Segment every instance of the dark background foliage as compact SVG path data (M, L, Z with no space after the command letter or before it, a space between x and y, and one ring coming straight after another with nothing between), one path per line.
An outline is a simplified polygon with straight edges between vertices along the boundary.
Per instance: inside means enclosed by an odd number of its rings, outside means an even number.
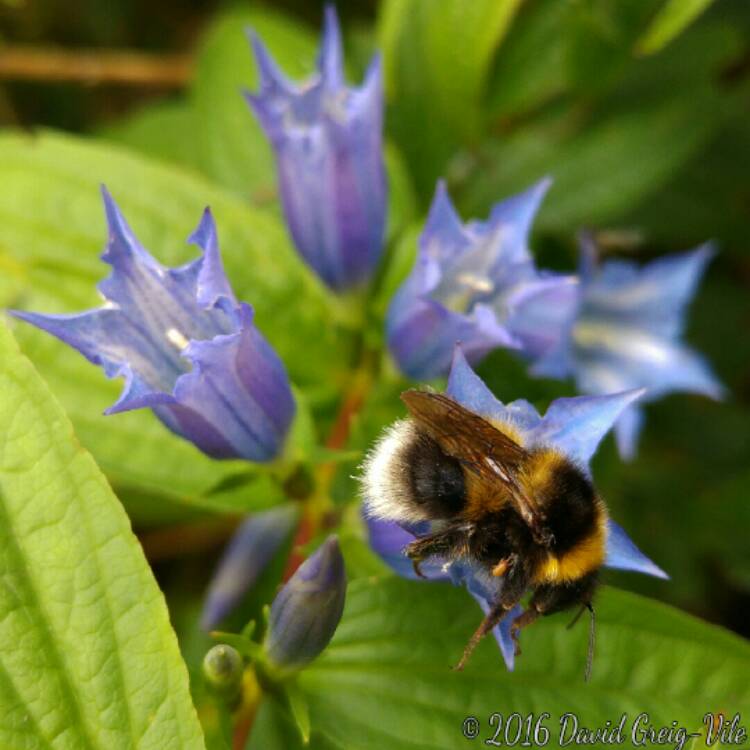
M687 337L711 362L732 395L720 404L695 396L675 395L647 407L647 422L637 460L623 465L608 438L594 462L595 477L616 518L647 553L673 576L670 582L610 574L607 581L673 604L750 637L750 147L750 4L741 0L719 0L662 49L651 52L643 37L663 3L652 0L527 0L518 4L476 0L357 2L339 3L351 80L359 78L373 49L382 48L386 58L388 160L392 195L389 260L379 311L411 262L416 237L438 177L445 176L463 216L484 217L493 203L548 173L556 180L536 222L533 246L543 266L572 269L576 261L575 233L582 227L594 228L606 253L646 259L715 239L720 250L692 307ZM304 74L313 58L323 4L304 0L262 3L178 2L0 0L0 122L25 129L53 128L96 138L180 166L190 187L197 174L227 189L226 214L246 205L258 210L256 230L264 231L265 214L277 215L273 164L265 142L237 93L242 85L253 86L255 74L241 29L255 25L292 76ZM114 458L110 464L95 452L135 522L169 600L176 627L193 623L213 560L234 521L223 515L204 515L209 494L224 511L274 503L264 486L239 506L232 487L242 486L242 469L234 466L204 480L199 461L172 496L165 488L130 482ZM65 47L73 61L85 50L96 58L120 47L155 55L158 73L150 81L111 82L108 72L64 81L6 71L7 54L29 45L43 57ZM524 397L544 407L555 396L573 394L572 385L531 380L513 357L498 351L481 365L479 372L502 400ZM336 391L347 378L346 360L333 376L311 356L289 366L323 424L333 418ZM366 447L383 424L398 414L398 384L378 384L353 429L351 448ZM251 272L229 259L228 268L240 290L252 290L253 279L266 274L269 254L255 253ZM257 611L278 581L278 571L269 571L244 615ZM366 572L371 564L353 530L348 562ZM334 484L342 504L355 498L355 486L343 470ZM115 158L112 169L137 193L138 174ZM193 221L184 210L169 242L176 248ZM191 666L197 662L205 641L182 639ZM35 185L15 187L33 200ZM231 239L246 237L228 221ZM153 202L170 198L151 187ZM176 451L172 466L185 469ZM514 7L502 16L493 7ZM97 278L94 265L83 274ZM48 345L39 357L54 355ZM111 457L120 455L113 439Z

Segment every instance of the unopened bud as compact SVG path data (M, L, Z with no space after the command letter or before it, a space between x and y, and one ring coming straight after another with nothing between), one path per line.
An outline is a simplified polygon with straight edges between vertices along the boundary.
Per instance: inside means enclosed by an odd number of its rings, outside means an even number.
M320 654L330 641L342 616L346 589L346 580L344 564L336 536L331 536L315 553L302 564L278 594L271 606L268 629L264 645L269 666L281 673L296 671L312 661Z

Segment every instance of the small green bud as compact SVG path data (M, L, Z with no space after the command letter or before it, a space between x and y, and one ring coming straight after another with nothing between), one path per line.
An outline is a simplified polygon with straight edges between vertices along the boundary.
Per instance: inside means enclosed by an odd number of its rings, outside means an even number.
M206 654L203 660L202 669L204 677L209 687L216 693L226 697L233 697L240 691L244 669L243 659L237 650L231 646L224 644L220 644L211 648Z

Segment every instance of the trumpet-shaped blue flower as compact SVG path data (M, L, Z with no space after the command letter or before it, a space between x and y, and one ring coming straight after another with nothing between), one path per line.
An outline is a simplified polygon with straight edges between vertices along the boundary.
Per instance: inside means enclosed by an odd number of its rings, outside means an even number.
M456 347L446 392L464 407L487 418L512 424L526 449L539 446L553 447L586 471L590 471L589 462L601 440L617 420L620 414L642 395L642 389L603 396L584 396L554 400L543 417L527 400L517 400L506 405L499 401L470 367L460 348ZM434 580L449 579L454 583L464 585L486 613L499 596L503 580L466 560L460 559L449 561L432 560L420 567L426 577ZM417 536L423 535L428 529L412 527L403 528L394 523L367 518L371 546L392 569L403 577L416 578L411 562L402 554L403 548ZM605 566L640 572L662 578L668 577L663 571L638 550L621 527L609 519ZM514 645L510 635L510 625L521 608L516 608L493 631L509 670L514 667Z
M392 300L387 319L387 337L390 350L400 369L413 379L425 379L448 373L455 343L460 342L469 360L474 364L492 350L499 347L519 348L525 342L505 325L516 294L528 284L544 284L547 289L567 289L571 284L569 276L541 275L536 269L528 248L528 237L533 219L550 182L543 179L527 191L497 204L486 221L471 221L463 225L451 202L443 182L439 183L419 245L417 258L411 273Z
M299 86L290 82L275 64L259 38L253 32L250 37L260 75L260 92L245 96L271 143L275 153L281 198L288 227L297 249L312 268L333 289L339 291L359 285L368 279L379 260L383 247L386 207L386 183L382 142L383 99L380 57L373 59L361 88L348 87L344 80L341 38L335 10L331 5L326 10L323 36L316 74Z
M330 536L320 548L299 567L275 598L270 609L268 628L264 643L264 648L268 663L276 672L285 673L297 671L315 659L329 643L342 616L346 591L346 577L343 559L336 536Z
M123 377L126 383L119 400L104 413L111 414L149 406L170 430L190 441L211 457L268 461L279 454L296 409L284 365L254 325L252 307L236 301L222 268L214 222L208 208L190 240L202 249L202 257L179 268L164 268L139 244L107 190L102 189L108 228L108 242L102 259L112 267L112 274L97 286L105 302L102 307L74 315L51 315L16 311L12 314L54 335L103 368L108 377Z
M244 595L251 589L285 540L289 537L297 519L297 508L289 504L251 515L240 525L227 546L211 581L204 604L200 623L204 630L212 630L238 605Z
M707 244L690 252L663 257L639 267L632 262L615 259L598 265L593 245L586 237L582 244L581 275L577 290L562 306L554 291L530 288L517 298L510 326L514 327L515 321L558 316L560 321L548 340L534 350L526 349L533 360L532 372L538 375L561 378L573 375L580 393L604 394L631 388L646 388L643 401L651 401L675 391L699 393L720 399L724 390L703 358L682 342L685 314L706 266L715 251ZM615 428L619 451L624 458L631 458L635 453L643 416L640 406L630 406L618 420Z

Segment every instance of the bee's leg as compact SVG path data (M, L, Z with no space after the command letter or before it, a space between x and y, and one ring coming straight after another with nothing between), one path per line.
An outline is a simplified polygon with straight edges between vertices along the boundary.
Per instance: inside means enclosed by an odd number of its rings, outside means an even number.
M455 671L462 671L475 648L484 637L488 633L501 621L509 609L501 600L491 608L480 625L471 637L466 646L460 660L454 668Z
M528 608L521 613L512 623L510 632L515 648L515 655L520 657L521 651L518 636L520 630L536 621L541 614L532 604Z
M523 595L529 583L529 572L517 556L513 556L513 560L505 575L504 584L499 600L492 606L482 622L470 639L465 648L462 657L454 669L458 671L463 669L472 653L481 640L499 624L507 613L517 604Z
M457 554L463 554L467 548L467 538L468 530L465 525L460 526L449 526L431 535L416 540L405 547L403 552L411 559L416 575L423 577L419 564L428 557L439 556L449 557Z

